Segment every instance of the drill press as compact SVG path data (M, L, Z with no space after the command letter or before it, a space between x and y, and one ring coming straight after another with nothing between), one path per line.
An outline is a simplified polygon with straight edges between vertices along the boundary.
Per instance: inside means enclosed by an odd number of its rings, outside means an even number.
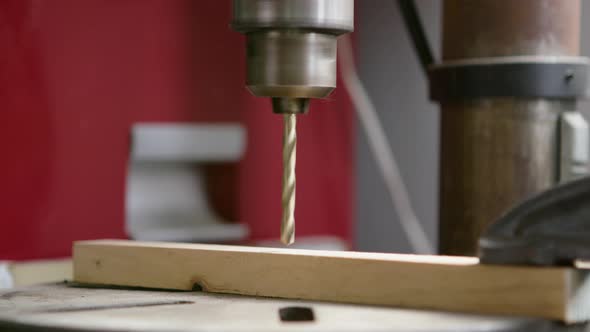
M337 36L352 31L354 22L354 0L233 0L233 29L246 35L247 55L247 69L246 86L256 96L271 98L274 113L281 114L284 118L283 157L283 173L281 241L286 244L294 243L294 230L296 138L296 115L308 112L310 98L325 98L336 88L336 70Z

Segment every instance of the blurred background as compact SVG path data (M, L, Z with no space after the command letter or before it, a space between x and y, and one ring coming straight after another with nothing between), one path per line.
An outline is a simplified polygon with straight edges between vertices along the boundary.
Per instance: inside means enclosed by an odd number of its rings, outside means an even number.
M244 37L230 29L231 1L137 0L73 0L37 1L8 0L0 2L0 148L3 153L0 165L0 259L22 260L70 256L74 240L101 238L279 245L282 118L272 113L269 100L252 96L244 86L245 70ZM299 117L297 171L297 245L303 247L392 252L412 252L366 141L365 133L358 127L350 98L339 79L337 90L327 99L312 101L310 114ZM374 104L401 171L412 205L431 243L436 247L438 211L439 107L428 99L427 83L394 0L365 0L356 2L355 29L352 38L359 74ZM440 59L442 1L417 1L419 12L436 57ZM590 33L590 6L585 5L582 14L582 35ZM582 55L590 55L590 44L582 37Z
M398 7L394 1L374 0L357 1L356 31L359 74L375 106L389 139L416 213L432 243L437 242L439 159L439 109L437 103L428 100L428 84L406 30ZM361 250L395 252L408 252L412 251L400 227L398 218L387 196L369 152L365 136L360 131L357 135L356 161L357 165L357 181L356 245ZM415 1L426 33L436 58L440 60L443 2L434 0ZM590 35L590 5L582 0L581 9L581 36ZM581 37L581 55L590 57L590 40ZM585 101L581 101L578 108L587 119L590 112L590 105Z

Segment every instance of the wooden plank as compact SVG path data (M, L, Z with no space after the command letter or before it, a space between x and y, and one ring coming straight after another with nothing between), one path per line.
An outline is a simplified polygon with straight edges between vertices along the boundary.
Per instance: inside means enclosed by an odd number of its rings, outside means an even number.
M413 308L491 314L517 315L555 319L571 323L589 319L590 284L587 271L560 267L548 267L542 268L481 265L476 258L347 252L339 252L192 244L143 242L116 240L78 241L74 246L74 280L83 283L186 290L192 289L194 284L200 284L205 291L236 294Z

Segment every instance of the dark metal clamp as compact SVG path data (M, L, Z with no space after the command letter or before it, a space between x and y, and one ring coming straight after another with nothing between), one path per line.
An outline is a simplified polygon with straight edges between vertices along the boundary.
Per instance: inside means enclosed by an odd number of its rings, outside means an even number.
M493 264L556 265L573 265L576 260L590 260L590 176L562 184L545 191L525 201L512 209L486 230L479 240L480 258L482 263Z

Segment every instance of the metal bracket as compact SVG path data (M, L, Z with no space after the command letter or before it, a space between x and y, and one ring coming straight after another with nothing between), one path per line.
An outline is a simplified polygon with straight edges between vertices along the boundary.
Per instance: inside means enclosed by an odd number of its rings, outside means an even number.
M555 99L577 99L590 97L589 84L590 61L587 57L545 56L516 56L512 57L500 57L463 60L445 62L429 69L430 99L437 101L457 100L496 97L540 98Z
M589 171L590 155L590 135L588 123L582 115L576 111L568 111L562 113L560 117L559 144L560 153L559 154L559 182L565 182L577 179L582 177L588 175Z

